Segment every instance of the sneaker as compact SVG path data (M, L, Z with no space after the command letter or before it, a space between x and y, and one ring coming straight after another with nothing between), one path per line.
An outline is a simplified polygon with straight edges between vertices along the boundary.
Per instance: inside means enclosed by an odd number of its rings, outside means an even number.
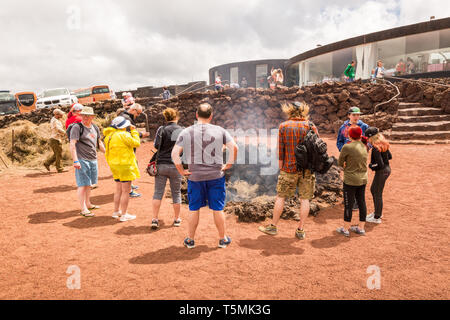
M181 219L180 218L176 220L174 220L173 226L175 227L179 227L181 224Z
M44 168L45 166L46 170L50 172L50 166L48 164L44 163Z
M127 221L136 219L136 216L134 215L130 215L129 213L125 213L127 214L122 215L119 220L122 222L126 222Z
M366 216L366 222L367 220L368 219L374 218L375 213L371 213Z
M231 238L227 236L226 235L224 239L220 239L219 242L219 243L218 247L221 248L225 248L231 244Z
M152 219L151 227L154 231L155 230L159 227L159 221L156 219Z
M360 235L364 235L366 234L364 229L361 229L357 226L351 226L350 229L350 231Z
M184 242L184 246L190 249L191 249L195 247L195 243L194 240L187 237L188 238L185 238Z
M300 230L297 228L295 232L295 235L298 239L303 240L305 239L306 235L305 231L304 230Z
M265 227L261 226L257 229L262 232L271 235L276 235L277 233L277 227L275 225L271 224Z
M136 190L140 188L139 187L134 185L132 185L131 188L132 190Z
M129 193L130 198L137 198L141 196L142 195L136 192L132 191Z
M336 231L340 234L341 234L347 237L350 237L350 232L347 230L346 230L342 227L339 228L338 227Z
M91 188L92 190L98 188L98 185L97 184L93 184L92 186L91 184Z
M366 218L366 222L368 222L377 224L381 224L382 221L381 218L378 219L373 216L368 217Z
M121 216L121 212L120 211L118 212L114 212L112 216L112 218L117 219L119 219Z

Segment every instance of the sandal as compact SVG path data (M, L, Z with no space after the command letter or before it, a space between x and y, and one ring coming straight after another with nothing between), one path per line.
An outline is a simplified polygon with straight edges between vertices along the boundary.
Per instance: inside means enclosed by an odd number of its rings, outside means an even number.
M79 214L85 217L92 217L95 215L93 213L89 212L83 213L85 212L82 212Z

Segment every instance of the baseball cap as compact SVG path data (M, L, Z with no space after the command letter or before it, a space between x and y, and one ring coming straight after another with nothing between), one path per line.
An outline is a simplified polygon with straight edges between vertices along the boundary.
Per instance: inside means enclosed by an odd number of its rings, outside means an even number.
M72 110L73 111L79 111L83 109L84 107L83 105L79 103L75 103L74 105L73 103Z
M379 133L379 129L375 127L369 127L365 132L365 136L368 138L370 138L374 136Z
M362 114L359 108L357 107L351 107L348 112L348 114Z
M130 121L125 118L121 116L117 116L119 117L114 118L111 124L111 126L117 129L123 129L128 127L131 125Z

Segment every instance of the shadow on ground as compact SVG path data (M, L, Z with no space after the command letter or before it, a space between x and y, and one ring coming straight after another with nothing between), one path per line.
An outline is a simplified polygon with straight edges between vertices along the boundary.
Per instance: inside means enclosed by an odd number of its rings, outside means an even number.
M79 210L70 210L72 211L60 212L49 211L47 212L42 212L34 213L28 216L30 224L34 224L51 223L56 221L74 217L78 215L79 214Z
M182 246L173 246L159 250L154 252L150 252L140 256L131 259L128 261L132 264L165 264L173 262L181 261L194 260L200 257L200 254L214 251L219 248L210 248L205 245L201 245L196 247L192 249L188 249Z
M256 250L262 250L261 254L262 256L283 255L300 255L304 253L304 249L292 246L292 244L302 241L295 238L284 238L275 236L263 235L255 239L243 239L239 241L239 246L249 249Z
M161 230L166 229L172 228L172 226L170 225L165 225L164 222L160 222L160 226L159 228L155 230L151 229L151 225L145 226L141 226L137 227L133 226L127 226L120 229L115 232L115 234L120 235L127 235L125 236L137 235L150 234L155 233Z
M56 186L38 189L34 190L33 193L55 193L72 191L77 190L77 187L72 185L59 185L61 186Z
M97 205L102 205L115 202L114 201L114 194L112 193L113 194L102 195L92 196L91 199L90 198L92 204Z
M65 225L63 226L79 229L84 229L109 226L115 225L121 222L116 219L112 218L111 216L87 217L81 217L79 218L70 222L62 224Z

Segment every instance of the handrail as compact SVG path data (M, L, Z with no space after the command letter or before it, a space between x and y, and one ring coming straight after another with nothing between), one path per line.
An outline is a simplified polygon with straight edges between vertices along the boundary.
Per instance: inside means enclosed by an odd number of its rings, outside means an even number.
M416 82L420 82L432 85L442 86L450 88L450 85L438 83L428 82L429 81L420 80L416 79L402 78L391 76L385 76L385 78L395 79L399 80L403 80Z
M391 82L383 78L378 78L375 80L381 80L386 82L395 88L397 92L397 94L395 95L390 99L384 102L379 103L374 106L373 116L374 118L374 122L376 125L376 116L377 108L382 105L390 103L392 101L398 97L401 93L398 87Z
M173 96L177 96L180 95L186 91L187 91L193 87L199 84L201 82L196 82L196 83L192 85L186 89L183 90L179 93Z

